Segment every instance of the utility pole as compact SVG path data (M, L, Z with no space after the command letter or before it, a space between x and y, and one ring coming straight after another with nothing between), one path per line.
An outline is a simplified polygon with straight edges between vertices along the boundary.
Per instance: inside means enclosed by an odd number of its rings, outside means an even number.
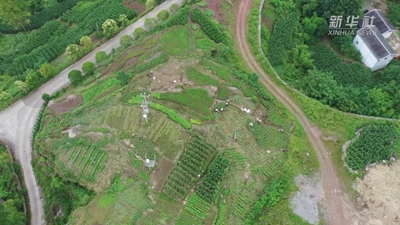
M147 124L149 111L148 104L149 104L148 97L151 95L147 94L147 95L144 93L140 95L144 98L141 104L141 107L143 111L143 117L146 121Z

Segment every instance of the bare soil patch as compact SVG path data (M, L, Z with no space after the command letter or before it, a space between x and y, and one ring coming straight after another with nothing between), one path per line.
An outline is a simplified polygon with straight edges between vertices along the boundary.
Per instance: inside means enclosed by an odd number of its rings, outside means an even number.
M368 172L365 175L363 180L358 180L356 186L361 195L358 201L357 201L362 210L360 214L362 218L355 224L376 225L400 225L400 181L399 177L400 171L400 163L396 162L392 166L380 165L375 166L375 168L370 168Z
M54 112L56 116L69 111L78 107L82 104L84 100L82 95L77 95L79 96L73 95L71 95L67 97L67 99L61 102L57 103L53 101L50 101L48 105L49 109Z
M222 21L222 15L220 11L221 5L221 0L212 0L208 2L208 6L214 13L215 18L220 22Z
M150 182L152 183L153 187L153 189L160 192L169 174L172 170L174 168L175 164L165 158L163 158L161 162L152 173L150 177Z
M186 63L178 60L174 58L169 58L171 59L167 63L156 69L153 72L149 79L151 79L151 87L152 91L167 92L175 91L181 89L180 87L188 84L183 82L182 78L186 75L185 74Z
M135 11L139 14L140 14L145 11L146 7L140 3L141 2L134 0L136 1L128 0L124 0L123 5L134 10Z

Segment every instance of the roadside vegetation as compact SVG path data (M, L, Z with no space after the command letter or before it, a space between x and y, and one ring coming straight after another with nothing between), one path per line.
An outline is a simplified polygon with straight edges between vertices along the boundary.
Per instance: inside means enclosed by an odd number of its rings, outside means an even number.
M0 42L0 96L1 100L0 111L38 87L75 62L99 45L116 34L135 20L138 15L136 11L124 5L128 1L100 0L76 0L50 1L40 0L15 2L7 0L0 3ZM160 4L160 1L153 1L153 6ZM140 1L138 5L144 5L146 2Z
M49 187L44 189L46 218L56 224L98 224L202 224L206 223L227 224L257 224L263 210L273 210L276 205L291 217L284 216L275 223L306 224L303 220L291 212L287 199L296 188L293 179L296 174L313 174L318 166L316 157L306 140L304 132L286 111L279 106L258 81L258 76L241 67L230 36L223 27L218 24L212 16L202 12L206 8L189 4L163 21L158 21L150 31L134 36L133 44L120 47L110 55L99 53L96 59L99 63L91 76L86 76L54 97L51 108L47 107L42 113L33 147L39 156L35 161L34 168L40 185ZM141 106L144 96L148 96L149 116L143 118ZM82 96L83 100L77 107L67 100L69 95ZM155 168L146 168L147 159L156 161ZM52 110L58 107L64 112L56 115Z
M20 167L18 163L14 162L10 156L5 146L0 145L0 175L1 173L0 182L0 212L1 224L8 225L21 225L25 224L28 219L27 215L29 208L26 208L27 200L28 200L25 186L23 180L22 172Z

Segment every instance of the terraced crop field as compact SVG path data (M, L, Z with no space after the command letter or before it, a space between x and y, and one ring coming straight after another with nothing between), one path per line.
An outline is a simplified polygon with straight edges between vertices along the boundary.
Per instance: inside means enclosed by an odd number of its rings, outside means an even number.
M103 150L97 147L90 146L84 145L73 145L67 148L63 148L61 147L57 149L57 153L59 153L58 159L59 165L62 169L73 173L75 176L87 179L88 180L94 181L99 172L103 170L105 166L105 162L107 159L107 153Z

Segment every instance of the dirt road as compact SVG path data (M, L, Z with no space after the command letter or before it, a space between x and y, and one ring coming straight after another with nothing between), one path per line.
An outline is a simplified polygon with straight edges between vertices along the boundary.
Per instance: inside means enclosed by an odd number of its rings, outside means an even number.
M139 27L144 27L144 21L148 18L155 18L161 10L168 9L174 4L182 5L184 0L167 0L147 14L129 26L114 37L88 54L83 58L74 64L64 70L58 75L43 85L38 89L22 99L16 102L6 109L0 112L0 141L10 146L16 158L22 166L25 183L28 191L31 213L31 225L40 225L45 224L44 212L42 199L40 195L40 190L35 177L31 163L32 155L31 143L33 127L43 102L42 97L43 93L51 94L69 85L68 73L72 70L81 70L83 63L89 61L95 62L95 54L99 51L104 51L109 53L114 49L120 46L120 38L124 35L132 35L134 30Z
M352 216L357 213L347 194L345 193L344 188L338 177L327 150L324 145L322 140L322 136L317 127L313 126L299 107L294 101L290 99L286 92L282 89L268 76L257 62L251 52L246 37L248 15L251 9L252 4L252 0L241 0L236 22L236 41L242 56L252 71L260 75L260 81L276 99L282 103L296 118L301 124L305 131L310 142L315 150L321 165L321 172L325 198L327 202L327 209L329 213L330 221L326 221L330 224L335 225L347 225L351 224Z

